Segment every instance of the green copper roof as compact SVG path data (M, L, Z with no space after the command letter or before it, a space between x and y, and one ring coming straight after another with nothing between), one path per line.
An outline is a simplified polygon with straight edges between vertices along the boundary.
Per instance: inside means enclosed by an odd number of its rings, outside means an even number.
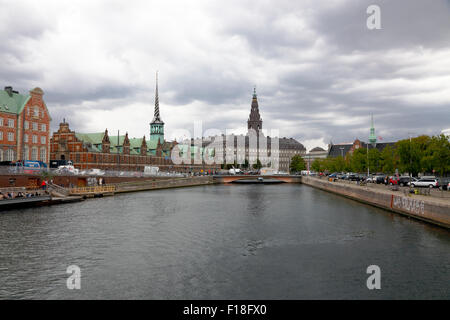
M102 148L102 141L104 136L104 132L97 133L75 133L75 136L81 141L83 141L88 150L94 152L101 152ZM122 153L122 148L125 138L125 134L120 136L109 136L110 144L110 152L113 153ZM130 146L130 154L139 156L143 138L129 138ZM156 155L157 141L146 141L147 147L147 155ZM170 153L168 150L163 150L163 154L166 155ZM121 147L117 148L117 145Z
M3 112L15 114L20 114L28 101L31 98L29 94L25 95L14 93L10 96L9 95L6 91L2 90L0 90L0 112Z

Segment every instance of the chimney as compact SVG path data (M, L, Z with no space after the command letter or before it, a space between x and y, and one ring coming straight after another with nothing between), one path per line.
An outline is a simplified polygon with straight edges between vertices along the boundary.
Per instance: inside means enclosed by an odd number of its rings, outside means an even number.
M8 86L4 87L4 89L8 94L11 98L13 91L13 90L12 86Z

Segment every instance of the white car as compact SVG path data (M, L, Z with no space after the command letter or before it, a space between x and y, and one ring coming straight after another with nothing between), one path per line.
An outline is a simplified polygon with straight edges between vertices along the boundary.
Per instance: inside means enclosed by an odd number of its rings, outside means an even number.
M411 186L414 187L424 187L435 188L439 187L439 183L437 179L429 179L423 178L416 181L412 182L411 181Z

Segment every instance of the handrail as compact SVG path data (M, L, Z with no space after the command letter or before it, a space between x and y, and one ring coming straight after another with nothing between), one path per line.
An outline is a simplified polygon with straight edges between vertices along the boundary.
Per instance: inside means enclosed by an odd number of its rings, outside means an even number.
M71 188L69 192L71 193L69 194L77 194L96 193L114 192L116 191L116 187L113 185L108 185L104 186L97 186L85 187L81 187Z

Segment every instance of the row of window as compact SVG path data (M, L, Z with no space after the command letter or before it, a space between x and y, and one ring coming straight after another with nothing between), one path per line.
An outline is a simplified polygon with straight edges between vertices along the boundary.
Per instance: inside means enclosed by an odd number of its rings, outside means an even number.
M45 147L37 148L39 147L32 147L31 150L31 159L30 159L29 155L30 155L28 146L25 146L24 149L24 154L23 159L25 160L39 160L43 162L46 162L47 155L47 151ZM39 152L39 159L38 156L38 150Z
M1 149L0 150L0 161L14 161L15 159L15 154L13 149L9 149L5 151Z
M14 140L14 133L12 132L8 132L7 135L7 141L13 142ZM32 135L32 143L37 144L38 142L38 136L36 135ZM40 139L40 143L42 144L46 144L46 136L41 136ZM28 144L29 140L28 134L25 134L24 137L24 142ZM4 139L4 135L3 132L0 131L0 141Z
M35 122L32 122L32 130L37 131L39 130L38 125L39 127L39 124ZM41 132L45 132L47 131L46 124L41 124L40 129ZM24 127L27 131L28 130L30 126L28 121L25 121L24 123Z
M24 153L23 160L34 160L37 161L39 160L45 162L47 161L47 151L45 147L38 148L36 147L32 147L31 150L31 159L30 158L30 151L28 146L24 146ZM15 161L15 153L13 149L10 149L6 150L0 149L0 161Z
M10 128L14 128L15 127L15 123L14 119L6 119L0 118L0 126L4 126L5 125ZM32 130L37 131L39 130L39 124L35 122L32 122ZM42 132L46 132L47 130L46 124L41 124L40 127L40 131ZM25 120L24 125L24 127L27 131L30 127L29 122Z
M11 142L15 141L14 140L14 133L12 132L8 132L7 135L7 140ZM4 136L3 132L0 131L0 141L3 140L4 140Z
M32 143L37 144L38 142L38 136L36 135L32 135ZM40 139L40 143L42 144L46 144L46 136L41 136ZM29 142L29 138L28 134L24 134L24 142L27 143Z
M14 119L6 119L0 118L0 126L4 126L6 125L7 127L14 128L14 123L15 125Z
M30 116L30 111L32 111L33 115L33 117L39 117L40 114L43 119L44 115L44 110L39 110L39 107L36 106L32 108L30 107L26 108L27 117L28 116Z

